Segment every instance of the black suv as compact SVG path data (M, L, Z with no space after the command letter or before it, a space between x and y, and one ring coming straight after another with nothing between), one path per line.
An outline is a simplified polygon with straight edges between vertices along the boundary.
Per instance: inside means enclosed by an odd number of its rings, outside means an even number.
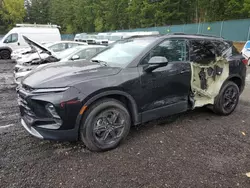
M59 63L42 68L28 75L22 82L18 90L18 98L21 114L21 123L29 133L39 138L57 140L76 140L81 139L90 150L97 151L102 151L114 148L128 135L131 125L135 125L150 121L164 116L168 116L196 108L206 106L211 108L216 113L220 115L229 115L234 111L238 103L240 95L244 88L246 73L246 60L237 52L232 43L223 39L210 36L177 34L172 35L137 37L121 40L108 47L88 61L73 63Z

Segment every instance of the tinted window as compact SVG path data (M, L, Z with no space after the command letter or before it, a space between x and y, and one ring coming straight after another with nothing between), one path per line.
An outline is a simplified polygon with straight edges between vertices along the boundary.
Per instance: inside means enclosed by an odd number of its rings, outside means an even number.
M215 47L216 55L219 56L223 56L226 52L231 46L228 42L224 41L213 41L214 47Z
M238 50L234 47L233 42L229 41L215 41L213 42L216 50L216 54L217 56L221 56L225 58L230 57L234 55L239 55L239 54Z
M5 39L4 43L14 43L18 41L18 34L15 33L10 35Z
M191 41L191 53L190 60L194 62L207 64L215 60L216 54L216 50L214 45L211 41L205 40L195 40Z
M186 61L187 59L187 48L186 41L184 40L166 40L152 50L149 53L143 60L141 63L142 64L147 64L150 59L155 56L162 56L167 58L168 60L168 62L173 62Z

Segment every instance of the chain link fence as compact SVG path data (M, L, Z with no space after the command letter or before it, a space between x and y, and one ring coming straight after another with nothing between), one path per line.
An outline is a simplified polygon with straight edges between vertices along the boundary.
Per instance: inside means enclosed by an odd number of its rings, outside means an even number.
M232 41L236 41L240 42L242 41L246 41L250 39L250 19L243 19L239 20L234 20L224 21L205 23L190 24L178 25L166 26L158 27L142 28L123 30L118 30L118 32L124 31L122 32L142 31L159 31L161 35L162 34L176 33L197 34L203 34L212 35L225 38Z

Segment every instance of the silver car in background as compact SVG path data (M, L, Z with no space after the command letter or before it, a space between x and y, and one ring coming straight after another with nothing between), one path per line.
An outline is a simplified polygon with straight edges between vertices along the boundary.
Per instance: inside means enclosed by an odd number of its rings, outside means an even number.
M90 58L105 48L105 46L97 45L81 45L83 46L79 46L71 48L70 48L59 53L54 53L52 54L51 55L51 51L47 51L47 54L50 54L46 59L42 59L35 61L31 63L17 64L14 69L14 79L17 85L21 82L22 78L29 74L29 73L37 68L39 68L48 65L52 63L63 62L72 62Z

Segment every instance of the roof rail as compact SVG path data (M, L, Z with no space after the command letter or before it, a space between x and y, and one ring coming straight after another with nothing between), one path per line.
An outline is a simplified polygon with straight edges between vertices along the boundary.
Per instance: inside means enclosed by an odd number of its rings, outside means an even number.
M47 24L38 24L34 23L36 24L16 24L16 27L35 27L50 28L61 28L61 27L57 25Z
M150 35L135 35L123 38L124 39L138 38L142 37L146 37L159 36L164 36L160 34L152 34Z
M172 35L189 35L198 36L211 37L225 39L222 37L214 35L202 34L193 34L179 33L172 33Z

